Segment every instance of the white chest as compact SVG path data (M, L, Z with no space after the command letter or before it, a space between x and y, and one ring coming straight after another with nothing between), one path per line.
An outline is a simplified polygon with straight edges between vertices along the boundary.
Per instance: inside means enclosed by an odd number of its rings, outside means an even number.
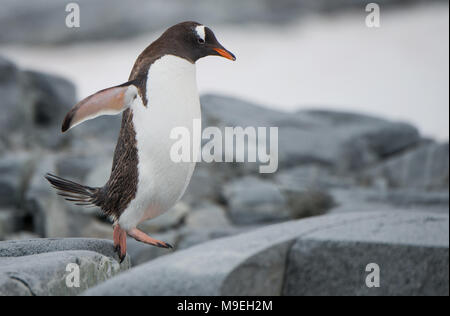
M189 182L195 167L195 162L175 162L171 159L170 150L176 140L170 138L171 131L175 128L180 127L187 128L193 135L193 121L201 117L199 99L196 82L196 72L195 65L179 57L168 55L157 60L150 68L147 81L147 107L143 106L140 100L135 102L132 106L138 153L138 174L139 178L136 196L122 215L120 222L128 221L120 225L127 224L133 226L144 220L156 217L170 208L181 198ZM198 152L200 148L192 148L197 142L191 142L191 152Z

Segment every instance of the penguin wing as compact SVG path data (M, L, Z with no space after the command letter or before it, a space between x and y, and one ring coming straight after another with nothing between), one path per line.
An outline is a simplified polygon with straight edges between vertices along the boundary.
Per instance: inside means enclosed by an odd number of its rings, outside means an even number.
M84 99L75 105L66 115L62 127L62 133L77 125L87 120L93 119L102 115L114 115L119 114L128 108L129 108L132 103L138 96L138 89L131 81L120 85L102 90Z

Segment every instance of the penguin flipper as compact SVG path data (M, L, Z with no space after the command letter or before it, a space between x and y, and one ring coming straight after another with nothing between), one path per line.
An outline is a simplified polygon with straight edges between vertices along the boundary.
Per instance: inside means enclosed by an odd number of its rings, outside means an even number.
M119 86L108 88L100 91L84 99L78 103L69 111L64 120L62 127L62 133L77 125L87 120L93 119L102 115L114 115L119 114L128 108L137 97L139 96L137 87L131 81Z

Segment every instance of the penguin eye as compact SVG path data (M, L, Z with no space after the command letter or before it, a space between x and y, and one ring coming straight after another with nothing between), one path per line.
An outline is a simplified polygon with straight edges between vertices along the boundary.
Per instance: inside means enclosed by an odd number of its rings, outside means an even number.
M201 38L198 38L198 43L200 44L204 44L205 42L205 40Z

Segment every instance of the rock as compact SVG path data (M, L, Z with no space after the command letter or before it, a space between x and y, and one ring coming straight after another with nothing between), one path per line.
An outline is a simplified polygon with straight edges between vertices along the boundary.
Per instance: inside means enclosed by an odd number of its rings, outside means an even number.
M228 180L229 174L227 175L226 167L204 162L197 163L197 164L188 187L181 200L193 207L197 206L200 201L209 201L213 202L221 200L221 195L222 185Z
M35 162L35 169L24 197L25 205L24 207L26 215L31 219L31 224L33 231L42 237L65 237L70 236L69 224L71 221L70 214L64 203L62 198L58 196L44 177L47 172L55 173L55 163L56 159L55 155L36 155L33 159Z
M227 202L229 215L234 224L250 224L279 221L285 220L289 218L289 212L287 209L287 201L277 186L269 181L263 180L253 177L246 177L228 183L224 188L224 196Z
M418 144L421 139L417 129L408 124L388 121L373 117L357 114L333 111L304 110L293 113L285 113L263 108L254 104L233 98L210 95L206 95L201 98L202 107L203 127L216 126L220 128L227 126L233 127L238 126L246 127L250 126L265 127L275 126L279 128L279 140L278 144L280 169L306 164L314 164L331 167L340 172L344 172L360 170L364 167L373 164L401 151ZM248 163L240 172L255 171L254 164Z
M0 63L0 94L2 98L0 105L4 109L0 123L0 133L9 137L1 136L2 142L11 147L36 147L43 146L49 148L61 147L67 143L70 138L66 136L62 136L60 132L62 120L70 108L75 104L76 94L74 85L61 77L30 71L22 71L9 62L2 59Z
M0 240L5 240L6 236L12 233L16 230L17 222L16 214L15 214L14 210L2 209L0 209Z
M95 165L95 158L83 155L77 155L73 153L69 153L59 156L56 164L56 170L57 174L61 177L80 181L84 180L87 175L90 171Z
M138 226L145 232L149 233L158 232L174 228L180 225L189 211L189 207L185 204L181 202L182 203L177 203L174 207L165 213L155 218L142 223Z
M23 184L24 179L26 170L26 157L13 154L0 158L0 206L13 206L11 207L19 206L21 198L24 189Z
M19 123L19 118L16 113L18 104L17 104L20 99L21 90L19 80L19 71L13 63L0 56L0 106L2 110L2 114L0 117L0 143L9 143L9 134L5 133Z
M423 191L415 189L397 189L395 190L391 190L384 192L374 192L368 196L368 201L382 202L386 202L398 206L409 207L420 206L418 207L429 206L441 206L448 210L449 202L449 191L439 192L433 191L431 192L427 191Z
M244 234L216 240L159 258L124 273L83 293L83 295L194 295L292 295L296 294L367 295L448 295L449 289L448 280L449 214L442 215L417 213L372 212L363 214L355 213L323 216L274 225ZM368 263L379 263L381 270L381 288L367 288L365 281L367 273L365 269Z
M329 212L333 214L351 212L370 212L382 210L393 213L401 211L408 212L441 213L448 214L449 210L448 193L440 192L422 192L415 190L393 190L386 191L369 188L355 187L350 190L346 189L334 189L329 192L333 197L335 205Z
M287 275L283 290L283 295L383 295L445 295L449 292L448 277L448 239L448 216L427 215L398 214L387 219L376 219L358 222L358 225L350 224L312 232L297 240L289 253L286 275ZM364 285L368 273L365 266L373 262L380 267L381 283L379 288L370 288Z
M370 168L364 172L362 177L364 182L375 183L378 181L385 181L390 188L411 188L431 190L448 190L449 184L449 144L445 143L441 144L432 142L428 142L404 153L387 160L374 167Z
M336 186L346 187L350 185L351 180L344 177L339 178L331 175L326 169L315 166L303 166L294 168L280 172L276 175L275 180L283 193L287 197L290 213L290 217L294 219L312 216L323 215L335 205L333 198L328 192L328 189Z
M184 224L180 230L179 239L176 246L176 249L184 249L205 242L215 239L233 235L247 231L254 228L254 226L247 226L233 227L227 215L227 211L222 206L208 202L204 202L197 205L188 215L185 220Z
M20 115L23 119L23 127L27 133L27 145L32 146L35 141L44 146L51 148L56 148L66 144L69 141L70 137L61 133L61 125L66 114L76 102L76 93L74 85L67 80L56 76L30 71L25 71L23 74L23 98Z
M0 295L46 296L75 295L114 276L130 267L129 257L120 265L116 258L112 243L104 240L82 239L55 239L51 240L40 239L36 240L0 242ZM80 270L80 287L68 287L65 282L70 272L66 270L68 263L77 264Z
M221 228L230 226L230 222L227 216L224 208L218 205L207 202L204 202L193 211L189 212L189 213L185 220L185 227L201 230L207 228Z
M111 173L112 161L111 159L111 163L103 161L103 159L99 159L102 161L99 163L94 165L93 167L90 171L85 180L87 185L94 187L102 187L108 180Z
M36 239L40 237L38 235L28 231L20 231L15 233L7 235L5 238L6 241L12 241L25 240Z

